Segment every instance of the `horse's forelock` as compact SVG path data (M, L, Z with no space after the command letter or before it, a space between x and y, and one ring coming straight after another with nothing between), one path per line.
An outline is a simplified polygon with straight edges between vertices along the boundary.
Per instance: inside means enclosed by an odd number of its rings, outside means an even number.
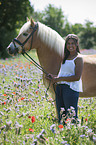
M23 32L28 30L30 26L30 21L26 22L21 28L19 34L21 34Z
M60 56L63 56L64 52L63 54L64 50L64 45L65 41L64 40L57 32L53 30L49 27L48 27L43 24L39 22L38 23L39 28L38 31L38 36L40 37L41 41L42 41L48 46L49 46L50 49L54 49L56 52L60 54Z

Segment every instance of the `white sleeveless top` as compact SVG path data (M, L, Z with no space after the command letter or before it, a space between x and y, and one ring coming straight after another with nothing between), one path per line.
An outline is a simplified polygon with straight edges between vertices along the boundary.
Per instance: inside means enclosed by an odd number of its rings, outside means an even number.
M59 72L58 77L65 77L75 75L75 64L74 60L78 57L76 57L72 60L66 60L64 64L62 64ZM58 84L65 84L69 85L72 90L79 92L83 92L82 86L82 82L81 77L79 81L70 82L62 81L58 82Z

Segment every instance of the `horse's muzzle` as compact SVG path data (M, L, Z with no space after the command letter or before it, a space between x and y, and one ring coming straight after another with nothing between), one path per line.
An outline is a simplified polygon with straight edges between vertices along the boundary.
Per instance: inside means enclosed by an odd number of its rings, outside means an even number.
M10 44L7 48L7 50L8 54L13 56L18 54L18 48L10 47Z

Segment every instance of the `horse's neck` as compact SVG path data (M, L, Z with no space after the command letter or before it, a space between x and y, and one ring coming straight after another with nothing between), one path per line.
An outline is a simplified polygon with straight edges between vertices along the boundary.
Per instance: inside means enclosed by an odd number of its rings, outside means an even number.
M48 27L40 23L39 24L39 28L37 36L38 43L35 45L39 45L38 46L37 50L36 48L37 52L37 53L40 63L42 66L48 73L53 73L51 74L57 75L58 72L60 68L62 58L64 53L63 54L64 41L62 37L55 31Z
M43 45L42 48L37 49L37 52L38 58L42 67L49 73L56 75L58 74L61 64L61 61L62 59L59 54L54 51L47 48L48 47Z

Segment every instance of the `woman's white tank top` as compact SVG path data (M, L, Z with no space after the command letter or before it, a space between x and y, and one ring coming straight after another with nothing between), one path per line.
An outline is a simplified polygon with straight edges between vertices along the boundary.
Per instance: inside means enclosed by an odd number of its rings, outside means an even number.
M58 77L65 77L75 75L75 64L74 60L78 57L76 57L72 60L66 60L64 64L62 64L59 72ZM70 82L62 81L57 83L60 84L65 84L69 85L72 90L79 92L83 92L82 86L82 82L81 77L79 81Z

